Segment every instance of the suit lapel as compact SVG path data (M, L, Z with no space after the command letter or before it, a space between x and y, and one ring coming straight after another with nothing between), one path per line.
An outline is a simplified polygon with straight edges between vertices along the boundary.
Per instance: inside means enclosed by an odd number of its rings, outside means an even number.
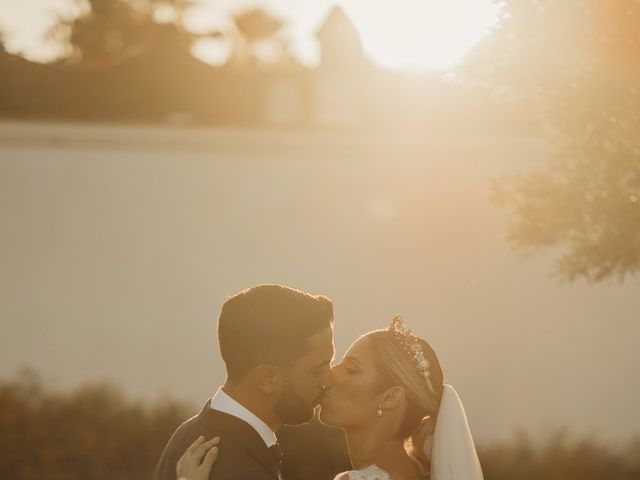
M272 475L276 478L281 479L282 478L272 457L267 447L263 443L263 447L261 450L255 449L248 449L249 454L259 463ZM266 449L266 455L263 453Z
M212 430L220 431L222 434L231 436L242 444L246 449L249 455L277 480L282 478L278 471L275 461L268 448L256 430L250 425L241 419L220 411L212 409L210 405L211 400L208 400L204 407L198 416L198 421ZM225 455L222 451L220 455Z

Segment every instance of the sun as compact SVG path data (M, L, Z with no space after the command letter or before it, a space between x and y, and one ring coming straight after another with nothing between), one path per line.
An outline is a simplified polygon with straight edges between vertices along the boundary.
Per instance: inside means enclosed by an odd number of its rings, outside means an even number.
M361 35L366 54L377 64L391 69L425 70L431 69L446 70L456 65L470 48L492 27L499 21L500 6L493 0L376 0L342 0L340 4L351 19Z

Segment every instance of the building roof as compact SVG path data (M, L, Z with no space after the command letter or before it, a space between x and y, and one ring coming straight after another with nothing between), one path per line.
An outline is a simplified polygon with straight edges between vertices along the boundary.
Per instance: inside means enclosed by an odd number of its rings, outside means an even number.
M344 41L361 43L360 34L352 21L341 6L335 5L330 11L322 24L316 32L316 37L322 42L329 40L339 39Z

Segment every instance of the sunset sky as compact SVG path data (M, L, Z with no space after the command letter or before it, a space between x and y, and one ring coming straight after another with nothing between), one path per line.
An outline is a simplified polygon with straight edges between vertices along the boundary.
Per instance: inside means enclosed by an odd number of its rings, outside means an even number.
M399 0L392 2L374 2L366 0L268 0L201 0L197 6L189 12L185 21L189 28L200 31L216 26L224 28L228 27L229 14L258 5L290 23L286 33L293 39L295 51L302 61L313 64L317 55L313 34L334 4L341 4L361 34L366 52L374 62L387 67L417 70L451 68L465 53L498 20L498 9L492 0ZM71 0L0 0L0 29L4 32L10 51L20 51L30 58L44 60L56 54L55 46L44 44L41 39L43 34L52 23L57 13L71 15L78 10ZM224 45L210 45L200 44L195 52L200 56L214 62L224 51Z

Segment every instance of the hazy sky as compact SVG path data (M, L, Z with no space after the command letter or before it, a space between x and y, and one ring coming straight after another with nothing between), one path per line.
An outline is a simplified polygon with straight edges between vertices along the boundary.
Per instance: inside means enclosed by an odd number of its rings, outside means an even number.
M0 127L0 378L12 377L23 364L37 368L52 387L69 388L85 382L106 379L122 386L131 395L154 398L163 393L200 405L224 378L215 337L215 321L226 296L258 282L281 282L331 296L335 303L337 348L339 356L359 333L386 325L395 313L403 314L415 331L431 341L442 362L447 378L460 392L479 441L509 437L516 427L538 435L560 426L613 443L640 434L636 411L640 400L640 310L639 279L595 285L563 285L549 279L550 257L542 254L525 261L515 255L503 241L505 214L487 201L487 183L493 175L539 161L546 151L540 142L514 138L422 138L391 143L378 137L355 141L343 136L222 131L186 132L136 128L25 126L12 130Z
M303 61L313 62L318 53L312 34L335 3L342 5L361 33L366 51L377 62L386 66L418 69L451 67L479 39L486 30L497 22L498 9L491 0L400 0L381 2L366 0L243 0L201 0L186 18L187 25L194 30L207 29L214 25L225 27L229 13L260 5L291 23L287 33L294 40L295 50ZM42 36L58 13L72 14L78 10L72 0L0 0L0 28L5 32L10 50L19 51L34 59L46 58L57 52L52 45L46 46L41 41ZM200 43L196 50L200 56L212 59L225 48Z

